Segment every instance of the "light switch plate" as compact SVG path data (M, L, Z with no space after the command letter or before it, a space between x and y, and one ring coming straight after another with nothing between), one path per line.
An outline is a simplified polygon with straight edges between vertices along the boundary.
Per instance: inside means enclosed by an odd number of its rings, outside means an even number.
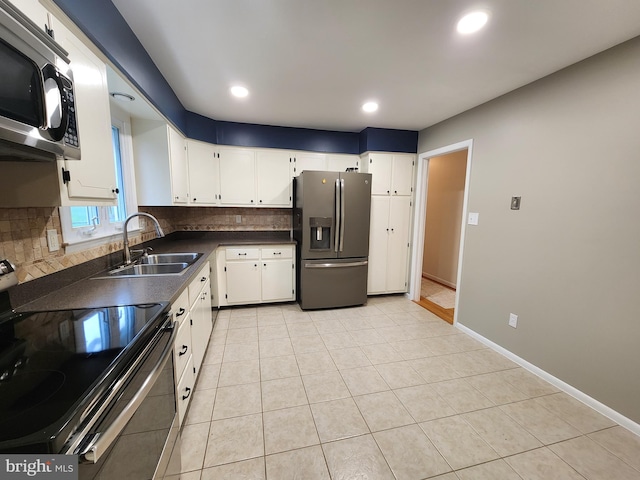
M519 210L520 208L521 197L519 196L515 196L511 198L511 210Z
M512 328L517 328L518 316L518 315L511 313L510 312L509 319L509 326L514 327Z
M471 225L478 225L479 217L479 213L475 213L471 212L468 215L468 224Z

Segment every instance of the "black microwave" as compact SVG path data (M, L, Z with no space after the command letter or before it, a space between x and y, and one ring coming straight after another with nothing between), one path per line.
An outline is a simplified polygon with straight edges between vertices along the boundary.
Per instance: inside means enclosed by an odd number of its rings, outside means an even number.
M61 157L69 159L80 159L80 145L72 75L67 52L8 1L0 0L0 69L2 73L0 84L0 160L49 160Z

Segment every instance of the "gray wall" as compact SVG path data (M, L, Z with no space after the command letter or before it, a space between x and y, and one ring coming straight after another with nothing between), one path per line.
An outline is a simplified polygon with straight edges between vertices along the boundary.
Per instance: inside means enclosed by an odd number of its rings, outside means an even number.
M469 139L474 139L468 211L480 213L478 226L467 226L457 321L640 424L640 179L640 36L630 41L495 100L420 132L418 153ZM522 196L521 211L510 211L510 197ZM517 330L507 326L510 311L520 316Z

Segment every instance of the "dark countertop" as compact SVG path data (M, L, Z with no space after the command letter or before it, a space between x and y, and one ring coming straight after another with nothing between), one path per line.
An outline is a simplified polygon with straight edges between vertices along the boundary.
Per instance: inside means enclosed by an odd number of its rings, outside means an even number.
M117 252L14 287L9 290L12 307L18 311L37 311L90 308L163 302L173 302L195 277L208 260L215 261L212 255L219 246L236 245L296 243L290 237L289 232L175 232L161 239L152 240L132 247L134 249L151 246L154 253L181 252L196 252L204 254L180 276L154 276L131 278L92 278L119 265L122 261L122 251Z

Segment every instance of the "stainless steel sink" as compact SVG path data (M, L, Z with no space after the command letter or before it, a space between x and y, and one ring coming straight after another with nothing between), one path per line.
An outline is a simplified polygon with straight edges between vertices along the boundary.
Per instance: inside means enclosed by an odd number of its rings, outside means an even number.
M168 275L180 275L189 267L189 263L171 263L148 265L150 264L131 265L110 271L107 275L99 278L130 277Z
M168 253L164 254L158 254L146 255L137 260L134 264L119 267L99 276L92 277L96 279L123 278L158 276L181 275L203 254L199 253Z
M180 263L184 263L191 264L197 260L202 254L198 253L167 253L165 254L150 254L146 256L142 256L137 263L140 264L156 265Z

